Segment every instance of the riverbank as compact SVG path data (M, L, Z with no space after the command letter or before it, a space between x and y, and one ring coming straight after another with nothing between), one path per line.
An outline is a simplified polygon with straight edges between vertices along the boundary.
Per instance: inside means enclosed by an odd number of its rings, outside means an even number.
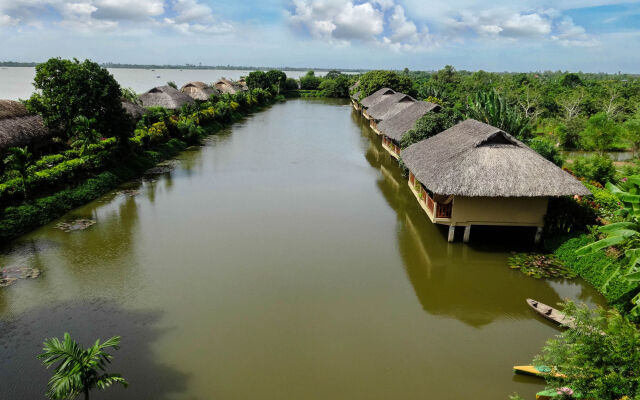
M145 171L163 161L175 156L189 145L198 143L205 137L216 133L225 126L235 123L250 113L256 112L280 100L264 93L255 97L255 103L241 102L247 95L228 96L228 105L204 108L191 113L173 113L166 110L160 113L162 117L150 116L148 126L138 129L126 145L115 145L115 138L107 139L93 147L94 151L86 155L69 151L59 154L48 155L34 163L34 169L25 186L20 177L0 184L0 203L7 205L0 214L0 241L7 241L47 223L69 211L95 199L125 182L141 176ZM31 193L40 194L32 198L27 197ZM17 197L28 199L18 203Z

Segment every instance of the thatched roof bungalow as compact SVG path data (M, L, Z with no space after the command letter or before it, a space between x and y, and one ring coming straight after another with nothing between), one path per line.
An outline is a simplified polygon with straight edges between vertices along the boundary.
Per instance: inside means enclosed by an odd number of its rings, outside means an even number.
M389 118L418 101L411 96L401 93L395 93L391 95L385 96L383 100L368 108L366 112L368 113L371 128L380 136L380 132L377 128L377 125L384 120Z
M356 111L358 111L361 109L359 101L359 98L361 94L361 91L356 91L360 84L360 81L357 81L356 83L349 87L350 98L353 106Z
M398 159L400 155L400 142L405 133L414 128L417 121L423 116L429 112L437 112L441 107L437 104L424 101L416 101L391 117L383 120L377 126L377 131L382 135L382 145L394 158Z
M186 94L170 86L161 86L152 89L140 96L141 101L143 106L147 108L152 107L161 107L169 109L180 109L183 105L195 102L192 98Z
M590 191L573 177L504 131L476 120L467 120L430 138L410 146L402 152L402 159L409 170L409 186L432 222L449 225L449 241L453 241L456 226L465 226L464 241L469 241L470 225L537 226L536 241L540 240L549 197L576 195L590 195Z
M22 103L16 101L6 100L0 100L0 151L4 151L11 147L20 147L29 145L34 151L50 143L53 136L51 131L45 127L41 116L30 114Z
M220 93L219 91L203 82L197 81L195 82L190 82L184 85L180 90L182 92L186 94L195 100L204 101L209 100L210 96L215 94L216 95Z
M137 121L141 119L143 115L149 111L142 106L138 104L136 104L124 99L121 99L122 107L125 111L133 120Z
M244 90L242 85L227 79L223 78L214 83L214 87L222 93L235 94Z
M361 100L360 103L363 115L365 118L370 119L368 113L368 109L383 101L390 96L395 94L396 92L389 88L382 88L377 91Z

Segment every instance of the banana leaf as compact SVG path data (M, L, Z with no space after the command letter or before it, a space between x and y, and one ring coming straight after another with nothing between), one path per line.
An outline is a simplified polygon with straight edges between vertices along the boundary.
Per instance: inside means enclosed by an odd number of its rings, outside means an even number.
M608 233L619 230L637 230L638 226L638 224L633 222L616 222L618 223L613 223L599 227L598 230L603 233Z
M629 236L619 235L611 236L590 244L582 247L576 250L576 255L585 255L596 252L602 249L624 242ZM638 232L633 231L635 235Z

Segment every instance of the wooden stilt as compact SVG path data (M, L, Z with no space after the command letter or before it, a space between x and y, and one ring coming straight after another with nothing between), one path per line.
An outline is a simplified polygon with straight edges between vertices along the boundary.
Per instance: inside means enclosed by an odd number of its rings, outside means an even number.
M543 227L542 226L538 226L535 235L534 243L538 245L541 241L542 237Z
M464 243L468 243L470 239L470 237L471 225L466 225L465 228L464 232L463 241Z
M455 227L454 225L450 225L449 227L448 234L448 242L450 243L454 241L455 233Z

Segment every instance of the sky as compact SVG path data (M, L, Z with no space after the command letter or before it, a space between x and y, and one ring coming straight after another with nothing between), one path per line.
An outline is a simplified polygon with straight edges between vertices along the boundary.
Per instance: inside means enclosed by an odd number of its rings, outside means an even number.
M487 2L464 0L252 0L238 1L192 0L0 0L0 61L43 61L50 57L87 58L100 62L155 64L245 65L250 66L339 68L437 70L448 64L458 69L496 71L532 71L555 70L640 73L640 1L591 0L494 0Z

